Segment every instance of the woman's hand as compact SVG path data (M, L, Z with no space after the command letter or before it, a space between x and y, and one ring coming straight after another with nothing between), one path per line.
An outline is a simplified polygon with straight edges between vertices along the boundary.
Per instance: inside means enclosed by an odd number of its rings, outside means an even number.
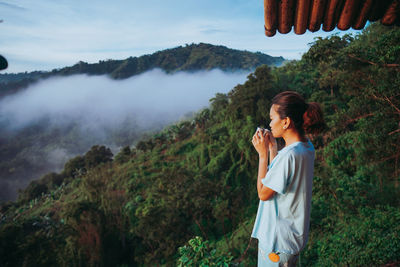
M264 134L262 130L258 129L253 136L252 141L252 143L258 153L260 158L266 158L268 157L269 139L264 136Z
M267 130L265 137L267 139L268 139L269 148L270 156L270 161L274 160L273 159L277 154L277 150L278 150L277 146L277 142L275 138L273 136L271 131Z
M273 136L271 131L267 130L265 131L267 131L265 137L267 140L268 138L269 148L270 150L277 151L277 144L276 140Z

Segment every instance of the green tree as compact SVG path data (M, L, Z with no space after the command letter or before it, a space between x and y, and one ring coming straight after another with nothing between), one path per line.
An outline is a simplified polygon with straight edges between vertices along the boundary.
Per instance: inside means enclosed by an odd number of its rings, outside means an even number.
M113 154L112 153L110 149L103 146L95 145L84 155L85 167L88 169L90 169L99 165L99 164L108 162L112 161Z

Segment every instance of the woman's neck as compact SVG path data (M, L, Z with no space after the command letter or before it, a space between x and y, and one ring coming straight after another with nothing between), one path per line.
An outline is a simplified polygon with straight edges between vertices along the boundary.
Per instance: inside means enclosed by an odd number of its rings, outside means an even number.
M296 142L306 142L307 140L308 139L304 136L302 136L296 131L291 130L293 129L288 129L282 136L285 142L285 146L288 146Z

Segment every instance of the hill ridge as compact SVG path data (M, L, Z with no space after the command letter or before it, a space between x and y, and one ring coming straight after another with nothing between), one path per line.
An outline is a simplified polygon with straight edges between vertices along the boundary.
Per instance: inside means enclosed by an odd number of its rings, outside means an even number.
M175 47L157 51L151 54L147 54L137 57L130 57L120 60L109 59L100 61L96 63L89 63L81 61L71 66L55 69L49 72L39 71L11 74L0 74L0 82L1 88L0 93L0 97L17 92L40 79L47 78L58 75L65 76L77 74L100 75L108 75L113 79L125 79L143 73L152 69L159 68L168 73L173 73L179 71L188 71L209 70L218 68L224 71L243 70L253 70L260 65L279 66L286 60L282 57L275 57L259 52L253 52L242 50L233 49L222 45L214 45L205 43L193 44Z

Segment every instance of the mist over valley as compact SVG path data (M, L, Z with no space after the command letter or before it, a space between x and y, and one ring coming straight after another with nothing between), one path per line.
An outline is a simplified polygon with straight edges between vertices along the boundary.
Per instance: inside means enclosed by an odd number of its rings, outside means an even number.
M158 68L123 80L114 80L105 75L97 76L89 76L85 74L66 76L54 76L47 79L42 79L23 90L0 99L0 159L0 201L13 200L17 197L17 190L26 187L29 182L47 173L60 171L68 159L86 152L94 145L106 145L115 155L123 146L132 146L146 133L158 131L167 125L184 118L188 118L194 112L208 106L209 99L217 93L226 93L239 83L243 83L250 71L225 72L218 69L207 71L166 73Z

